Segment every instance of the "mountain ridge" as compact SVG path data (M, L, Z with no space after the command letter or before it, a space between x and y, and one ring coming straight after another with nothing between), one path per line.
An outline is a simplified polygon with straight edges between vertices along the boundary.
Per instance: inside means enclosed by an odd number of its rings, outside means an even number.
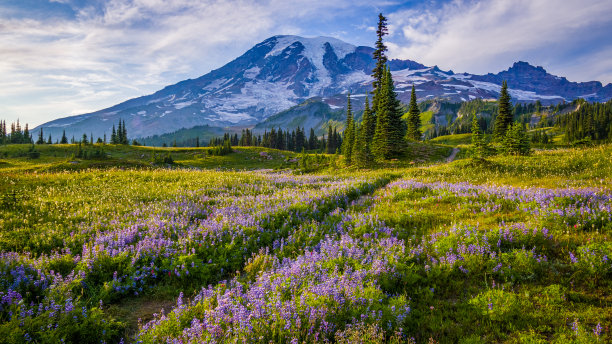
M165 87L155 93L127 100L111 107L90 113L53 120L37 127L56 137L65 129L68 136L80 137L84 132L95 136L110 135L113 123L124 120L131 138L165 134L183 128L207 125L214 127L256 126L275 114L291 108L311 98L319 97L334 110L343 107L349 90L359 104L371 89L371 71L374 67L373 48L353 45L331 37L306 38L298 36L278 35L269 38L255 45L240 56L221 67L194 79L187 79ZM599 81L580 83L570 82L565 78L552 75L541 67L535 67L521 60L503 72L480 75L444 71L436 66L428 67L415 61L393 59L388 62L400 100L407 104L411 87L415 84L419 101L430 99L442 99L459 102L479 98L489 99L497 97L502 80L508 80L511 96L515 102L529 102L539 100L543 103L556 103L581 97L591 101L600 101L612 98L612 83L604 87Z

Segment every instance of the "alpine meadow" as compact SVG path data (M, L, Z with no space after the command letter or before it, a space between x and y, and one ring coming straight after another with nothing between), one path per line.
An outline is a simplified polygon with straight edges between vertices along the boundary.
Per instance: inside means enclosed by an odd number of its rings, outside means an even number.
M148 95L114 101L112 107L87 112L85 104L70 100L74 115L17 118L2 114L18 105L0 107L0 343L464 343L612 343L612 86L596 81L574 82L522 61L497 74L454 73L401 57L427 48L422 57L455 66L436 53L448 33L440 31L452 18L438 13L463 10L464 3L436 4L312 4L312 11L346 11L335 24L320 24L332 14L291 12L291 21L277 17L278 28L252 5L232 2L224 16L249 11L251 23L227 22L185 46L191 55L202 41L223 45L208 58L226 57L232 46L272 28L314 33L328 29L334 37L366 36L374 47L352 45L339 38L277 35L261 41L236 59L202 76L181 81ZM79 89L78 99L124 92L102 84L121 74L121 87L146 91L142 84L157 82L173 69L193 72L180 49L161 49L186 29L149 42L157 54L169 54L144 69L141 80L126 75L149 50L136 51L101 71L95 68L115 58L105 54L132 44L126 36L153 37L179 13L185 21L224 4L207 4L203 13L192 3L174 0L165 4L122 0L103 5L87 0L85 8L77 1L49 1L48 5L0 5L9 15L0 37L31 37L11 31L22 18L38 33L32 44L44 47L52 40L55 52L69 41L73 66L63 67L49 55L48 70L76 77L67 91L91 83L102 90ZM44 75L28 95L44 92L67 77ZM57 38L40 30L46 21L39 13L47 13L62 25ZM6 80L7 104L25 99L12 90L28 84ZM92 60L80 44L92 40L105 57ZM474 60L496 46L483 39L474 48ZM26 70L44 71L30 55L21 62ZM530 51L504 49L503 54L524 58ZM209 25L198 19L188 30L202 30ZM226 30L245 36L224 42ZM464 13L466 18L489 5L481 4ZM40 105L24 100L23 109L36 110ZM101 40L101 33L115 35L116 43ZM18 64L7 57L7 71ZM572 64L572 56L553 70ZM612 72L597 69L603 79Z

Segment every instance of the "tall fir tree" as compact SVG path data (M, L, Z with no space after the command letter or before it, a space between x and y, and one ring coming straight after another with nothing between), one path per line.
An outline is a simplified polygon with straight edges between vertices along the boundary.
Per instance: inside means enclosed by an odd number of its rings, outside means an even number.
M366 136L367 132L366 128L362 122L355 130L355 141L352 153L352 163L356 166L362 168L369 167L373 162L369 141Z
M370 146L375 132L376 126L376 120L374 116L370 107L368 98L366 95L364 112L362 118L362 122L364 137L368 142Z
M422 134L420 130L421 125L420 112L418 107L415 88L413 84L412 88L410 101L407 122L407 126L406 139L411 140L417 141L421 140Z
M313 150L318 148L318 140L313 127L310 129L310 133L308 141L309 146L309 150Z
M6 123L5 121L0 121L0 144L5 144L7 140Z
M61 144L67 144L68 142L68 140L66 136L65 130L63 130L62 137L60 143Z
M507 131L505 136L502 141L502 150L505 154L516 155L529 155L531 149L529 139L526 132L525 127L522 123L517 122L510 125Z
M383 40L384 36L388 34L387 21L386 16L385 18L381 12L378 17L378 22L376 34L377 34L377 40L375 44L375 50L373 53L373 57L376 61L376 65L372 72L373 82L373 93L375 94L376 90L381 86L382 79L384 78L385 68L388 59L385 54L387 48ZM373 108L376 109L377 107L377 101L375 96L373 102Z
M474 147L474 153L475 157L481 158L485 158L487 156L489 148L485 137L481 129L480 124L476 115L474 114L472 123L471 136L471 140Z
M354 148L355 140L355 125L353 116L350 95L350 91L347 97L347 116L345 125L344 136L341 150L346 164L351 166L352 160L352 152Z
M25 127L23 134L23 139L22 143L32 143L32 138L29 132L28 123L27 124L26 122Z
M118 144L122 144L123 143L123 139L122 135L123 133L122 126L122 122L120 119L119 122L117 129L117 142Z
M44 138L42 126L39 133L38 141L37 139L36 144L43 144L45 143Z
M111 139L110 143L113 144L117 144L118 142L117 134L116 131L114 123L113 125L111 135Z
M52 138L51 134L49 134L47 142L47 144L52 144Z
M128 138L126 125L124 120L123 119L122 134L122 141L121 143L126 145L129 144Z
M375 122L370 109L368 97L366 95L365 104L365 108L362 117L361 125L355 129L355 141L352 152L353 155L352 160L355 165L361 168L367 167L372 164L373 160L371 149L371 143L374 135L376 123Z
M337 131L337 127L334 127L333 134L333 140L334 154L339 154L342 143L342 139L340 135Z
M404 153L406 148L405 141L406 127L405 123L402 119L402 115L400 109L400 104L394 89L393 80L389 68L385 68L385 74L381 83L381 88L377 95L379 98L376 111L377 116L376 128L372 145L372 151L375 159L380 160L388 159L398 157Z
M376 113L376 120L375 131L372 140L372 154L376 160L381 160L390 157L390 154L388 150L387 140L386 140L389 135L388 131L388 107L386 106L386 101L383 95L383 87L376 89L375 99L379 99L374 110ZM384 76L381 82L381 86L385 81Z
M511 102L511 98L508 92L507 87L507 82L503 81L498 102L498 114L495 120L493 132L495 139L499 141L503 140L510 126L513 122L513 115Z
M326 147L326 153L329 154L334 154L335 152L334 142L333 131L331 124L329 124L328 127L328 137Z

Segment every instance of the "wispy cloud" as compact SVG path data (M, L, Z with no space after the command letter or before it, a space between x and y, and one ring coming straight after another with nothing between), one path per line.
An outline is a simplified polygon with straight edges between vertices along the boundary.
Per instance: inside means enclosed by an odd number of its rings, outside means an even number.
M591 69L589 65L583 65L580 70L574 68L565 70L556 67L573 60L581 61L585 55L593 54L593 50L609 49L612 45L609 33L612 29L612 21L609 15L612 11L612 2L605 0L515 0L465 1L458 0L431 8L417 8L397 11L389 16L393 35L391 39L396 44L390 44L390 53L394 56L413 59L426 64L435 64L456 70L483 73L504 69L519 58L542 65L563 75L564 70L569 78L578 81L601 79L607 75ZM600 81L611 82L612 78ZM587 41L590 47L584 47Z
M222 65L238 55L258 41L279 33L303 34L303 30L296 22L328 16L352 5L352 1L293 1L271 0L262 2L245 0L220 1L162 0L113 0L80 5L68 0L55 0L55 2L71 6L74 16L51 16L44 18L21 16L1 18L0 31L0 73L5 80L0 85L0 117L22 118L33 123L40 123L58 116L96 110L129 98L152 92L168 84L190 77L196 77Z

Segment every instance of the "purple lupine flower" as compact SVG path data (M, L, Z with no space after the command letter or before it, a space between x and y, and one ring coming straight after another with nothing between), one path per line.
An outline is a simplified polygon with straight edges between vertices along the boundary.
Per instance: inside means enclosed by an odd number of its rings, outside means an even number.
M578 260L572 252L569 252L570 260L571 262L575 264L576 263L578 263Z
M575 333L577 337L579 334L579 322L577 318L575 318L574 322L570 325L572 325L572 329Z
M600 323L598 322L594 329L593 330L594 335L599 338L601 334L602 328Z

